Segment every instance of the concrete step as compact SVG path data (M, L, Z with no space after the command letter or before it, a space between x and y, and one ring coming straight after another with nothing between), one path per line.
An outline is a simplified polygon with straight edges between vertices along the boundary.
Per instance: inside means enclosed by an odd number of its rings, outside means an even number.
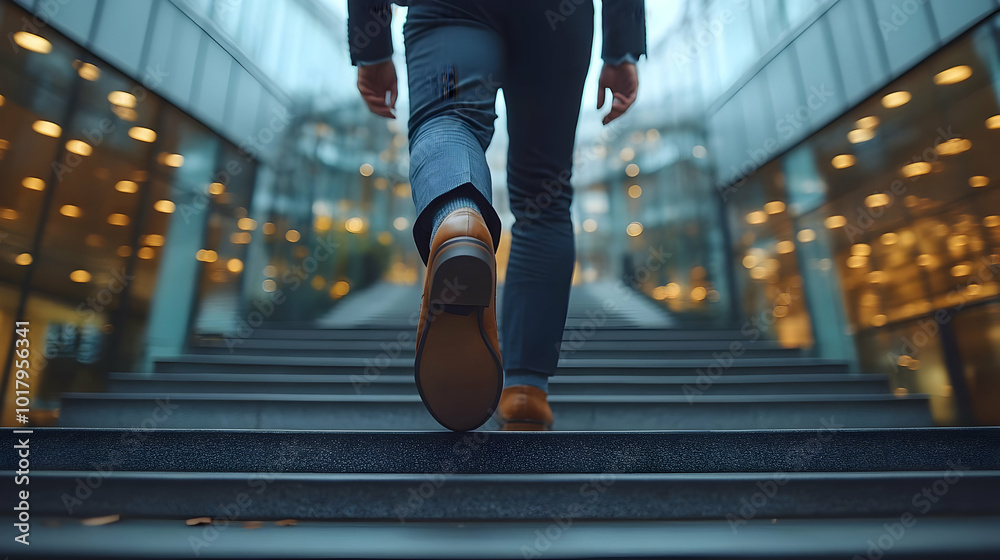
M416 395L278 395L223 393L68 393L63 396L59 425L83 427L138 427L150 422L161 428L349 429L380 430L442 430ZM912 395L901 398L883 395L852 394L848 395L620 396L554 395L549 400L556 418L556 428L560 430L743 429L819 428L826 422L836 421L847 427L900 427L932 425L926 395ZM496 423L491 420L483 429L496 429Z
M745 509L748 516L767 518L810 517L850 518L894 515L921 507L914 497L939 485L946 489L936 503L923 499L939 515L1000 515L1000 470L976 471L913 471L882 473L740 473L462 474L438 473L424 474L365 474L258 472L231 473L199 472L44 471L32 469L31 510L38 515L66 514L65 496L73 496L82 480L99 475L100 488L74 505L73 515L85 517L112 515L184 519L202 516L223 518L234 513L255 519L351 519L415 521L424 520L550 520L572 514L575 519L724 519ZM14 491L14 471L3 471L1 485L10 496ZM242 492L248 499L237 505L234 501Z
M36 428L32 436L15 436L10 429L3 429L6 447L15 445L14 437L32 437L31 468L49 471L91 470L193 472L382 473L516 474L521 473L772 473L776 472L841 473L948 470L956 462L968 471L1000 470L1000 427L943 428L849 429L834 421L813 430L779 430L591 432L455 432L275 430L241 430ZM14 453L0 454L0 470L16 470L18 458Z
M742 357L734 359L723 357L719 359L586 359L568 358L560 361L557 375L705 375L714 378L729 375L753 374L760 375L794 373L843 373L849 370L846 362L816 358L764 358ZM234 373L331 374L367 376L380 375L412 375L413 359L399 358L390 351L367 358L348 358L300 356L189 355L159 358L154 361L154 371L160 373L186 372L193 373Z
M796 348L784 348L774 341L760 341L751 343L721 340L613 341L607 340L564 341L562 351L563 358L662 358L700 358L709 359L716 355L735 353L748 356L781 358L802 356L803 350ZM415 350L415 337L408 334L396 338L383 340L297 340L275 339L247 339L236 342L224 339L204 339L192 350L197 354L213 354L265 355L288 354L304 356L374 357L382 353L392 353L402 357L413 357Z
M24 557L71 558L84 551L98 558L208 557L219 558L291 558L384 559L388 558L456 560L474 558L521 560L527 558L710 559L787 558L818 560L865 558L909 559L958 558L969 560L994 560L1000 556L1000 538L995 528L1000 525L1000 516L939 516L932 512L919 518L919 530L900 526L900 515L859 519L805 518L661 521L589 520L563 517L541 521L426 521L401 524L397 521L301 521L293 525L271 523L243 524L253 519L243 514L222 518L213 525L190 527L178 520L125 518L111 525L85 526L76 521L44 516L32 528L32 545L15 549L7 542L0 544ZM11 526L14 518L6 517L0 522Z
M885 394L889 386L888 376L875 374L782 374L778 375L742 375L712 379L694 376L568 376L558 375L551 378L549 394L554 395L653 395L826 394ZM368 378L347 375L303 374L272 374L250 373L237 376L227 373L110 373L108 391L116 393L139 392L190 393L326 394L331 395L360 394L418 394L412 375L381 375Z
M564 331L563 341L593 340L648 341L692 340L723 341L741 340L748 344L755 342L750 333L743 334L739 328L645 328L641 327L617 328L602 326L598 328L584 326L580 328L569 328ZM229 338L247 340L374 340L378 341L397 340L400 335L415 336L416 324L397 323L373 327L351 328L330 328L326 329L312 328L287 329L265 328L250 329L248 333L233 333ZM227 336L204 336L199 340L225 340Z

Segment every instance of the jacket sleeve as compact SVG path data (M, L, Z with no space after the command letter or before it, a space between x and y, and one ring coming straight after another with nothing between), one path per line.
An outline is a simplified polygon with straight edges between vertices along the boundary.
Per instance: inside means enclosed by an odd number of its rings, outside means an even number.
M348 32L349 50L352 65L360 65L377 62L391 58L393 51L391 33L391 0L348 0Z
M603 33L603 41L602 58L606 63L615 64L627 61L635 62L640 56L646 54L646 29L644 0L603 0L602 7Z

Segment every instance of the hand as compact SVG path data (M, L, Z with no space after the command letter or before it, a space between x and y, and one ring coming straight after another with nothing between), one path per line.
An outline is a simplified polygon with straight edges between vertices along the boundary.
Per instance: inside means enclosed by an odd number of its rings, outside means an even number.
M598 88L598 101L597 106L599 110L605 105L605 90L610 89L613 95L610 113L604 117L602 124L606 125L620 116L631 107L636 98L638 83L636 64L626 62L619 65L604 64L600 74Z
M358 87L363 99L372 113L395 120L395 105L397 97L397 77L395 68L392 59L375 64L358 67ZM386 105L386 92L389 92L389 103Z

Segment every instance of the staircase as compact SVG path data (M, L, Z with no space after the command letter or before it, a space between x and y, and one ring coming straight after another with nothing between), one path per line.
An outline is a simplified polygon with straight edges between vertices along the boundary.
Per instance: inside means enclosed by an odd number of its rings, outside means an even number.
M768 340L746 340L738 328L680 326L641 296L595 285L575 287L558 375L552 379L550 396L558 433L444 432L423 409L412 382L413 334L408 317L417 308L404 288L356 294L351 313L335 310L325 319L342 327L310 330L257 330L244 338L204 337L188 356L157 360L153 374L114 373L108 394L65 394L59 428L34 430L31 453L32 547L0 542L0 554L109 557L574 558L998 558L1000 548L1000 428L933 428L925 395L892 396L885 376L851 373L844 362L818 359ZM6 495L12 495L16 457L0 454ZM78 519L119 514L118 522L91 527ZM207 515L212 524L184 523Z

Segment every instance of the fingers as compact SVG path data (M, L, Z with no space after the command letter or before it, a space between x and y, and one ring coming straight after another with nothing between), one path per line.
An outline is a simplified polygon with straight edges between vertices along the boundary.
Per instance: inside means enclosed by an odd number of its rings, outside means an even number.
M619 93L615 93L610 113L604 117L603 122L606 125L619 117L627 111L634 102L636 96L634 92L629 96Z
M598 86L598 90L597 109L601 109L604 105L605 101L605 91L607 87L601 80Z
M377 115L388 118L394 119L395 117L390 106L386 104L384 95L380 97L376 94L370 93L363 94L363 99L371 112Z

